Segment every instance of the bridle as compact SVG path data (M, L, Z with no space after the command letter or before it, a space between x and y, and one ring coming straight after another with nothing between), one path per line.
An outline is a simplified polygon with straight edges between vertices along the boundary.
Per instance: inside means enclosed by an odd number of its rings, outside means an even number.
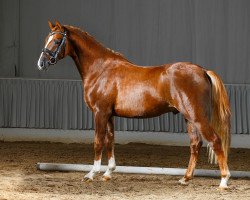
M46 48L44 48L43 47L42 52L48 55L49 57L50 55L50 60L49 62L51 65L56 64L58 55L60 52L63 46L65 46L66 42L67 33L66 32L54 31L55 32L50 32L49 36L51 36L55 34L59 34L63 35L63 37L60 43L57 47L55 51L52 51Z

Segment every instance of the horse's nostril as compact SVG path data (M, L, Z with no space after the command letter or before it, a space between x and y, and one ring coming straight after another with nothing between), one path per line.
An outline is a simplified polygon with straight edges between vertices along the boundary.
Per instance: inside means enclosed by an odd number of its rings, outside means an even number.
M43 67L44 65L44 61L40 61L40 66Z

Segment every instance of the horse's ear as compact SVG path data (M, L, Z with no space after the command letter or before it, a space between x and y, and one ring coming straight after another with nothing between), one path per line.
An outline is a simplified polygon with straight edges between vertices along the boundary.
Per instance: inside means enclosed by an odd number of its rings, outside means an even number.
M48 21L48 24L51 30L53 29L55 25L53 24L52 23L49 19Z
M58 28L61 29L62 27L62 26L56 19L56 26L60 27Z

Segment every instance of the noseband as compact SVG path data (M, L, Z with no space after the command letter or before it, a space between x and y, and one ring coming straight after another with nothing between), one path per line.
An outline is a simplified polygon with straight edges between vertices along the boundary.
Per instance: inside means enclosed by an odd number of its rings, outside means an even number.
M67 37L66 31L64 32L54 31L56 32L51 32L49 35L51 36L55 34L59 34L63 35L63 37L60 43L57 47L55 51L54 52L46 48L44 48L43 47L42 52L48 55L49 57L50 55L50 64L56 64L58 55L60 52L63 46L65 46L66 40L66 35Z

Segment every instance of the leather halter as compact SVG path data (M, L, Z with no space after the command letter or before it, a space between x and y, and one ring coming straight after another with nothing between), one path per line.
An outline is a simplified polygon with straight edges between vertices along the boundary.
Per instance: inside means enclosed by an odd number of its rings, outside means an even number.
M44 48L43 47L42 52L48 55L49 57L50 55L50 64L56 64L58 55L60 52L63 46L65 46L67 33L66 34L66 30L65 32L53 31L55 32L51 32L49 35L51 36L55 34L59 34L63 35L63 37L60 43L57 47L55 51L52 51L46 48Z

